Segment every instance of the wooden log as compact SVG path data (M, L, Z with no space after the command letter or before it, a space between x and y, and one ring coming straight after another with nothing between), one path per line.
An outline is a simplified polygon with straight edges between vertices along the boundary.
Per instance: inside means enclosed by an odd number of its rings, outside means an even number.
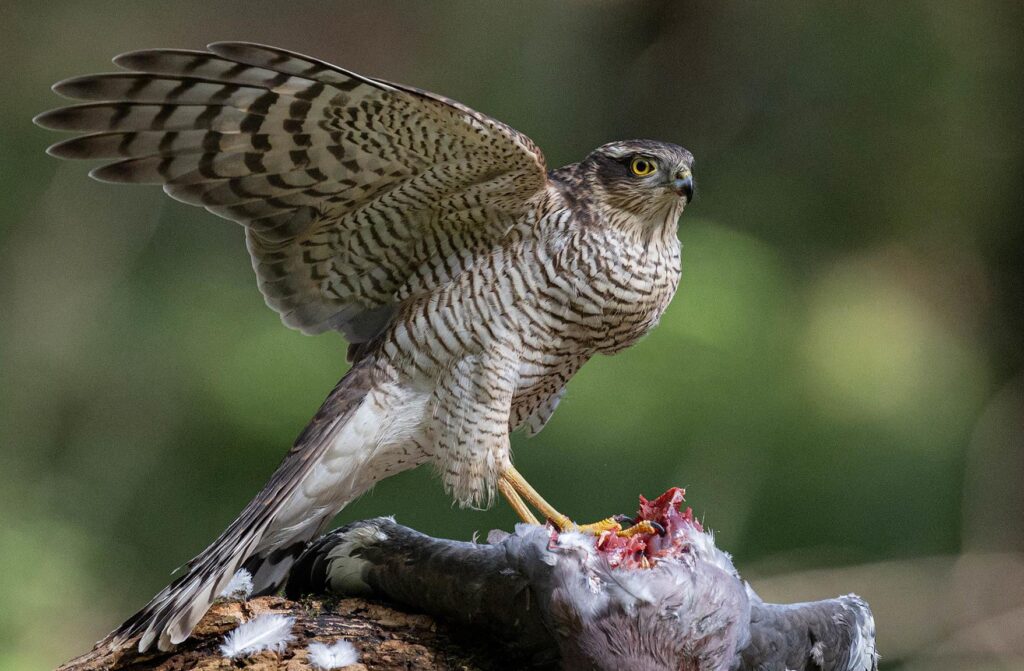
M343 668L347 671L509 671L530 665L528 661L517 658L498 643L423 615L380 603L356 598L291 601L281 597L260 597L244 602L216 603L197 626L192 636L172 652L139 653L133 645L112 655L100 655L93 651L66 663L57 671L215 671L244 669L248 671L303 671L316 668L310 663L307 648L313 642L332 643L339 639L348 640L360 653L359 663ZM220 647L225 635L240 624L268 612L295 616L294 640L282 654L266 651L232 661L221 654Z

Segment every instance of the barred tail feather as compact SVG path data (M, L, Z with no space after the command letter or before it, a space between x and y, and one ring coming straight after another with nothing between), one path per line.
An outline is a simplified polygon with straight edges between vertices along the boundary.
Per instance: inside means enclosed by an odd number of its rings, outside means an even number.
M356 364L340 382L304 431L263 490L247 505L237 519L207 548L189 563L187 572L158 593L147 605L100 643L99 649L118 650L139 636L138 648L141 653L155 645L162 651L184 641L239 568L246 568L253 575L254 593L268 593L276 590L286 580L289 568L309 540L321 532L329 521L357 493L318 505L311 501L309 510L295 503L293 494L301 498L300 485L318 464L333 441L361 406L374 385L373 360L368 358ZM353 452L367 451L354 445Z

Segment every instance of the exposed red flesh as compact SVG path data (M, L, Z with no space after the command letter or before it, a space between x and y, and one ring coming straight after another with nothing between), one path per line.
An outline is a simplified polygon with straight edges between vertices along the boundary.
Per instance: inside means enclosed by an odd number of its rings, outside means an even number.
M636 522L649 521L659 523L665 530L664 536L658 533L639 533L629 537L622 537L611 531L604 532L597 537L596 549L606 556L613 568L636 569L654 566L660 558L678 558L688 552L694 534L704 532L700 522L693 518L692 508L680 509L684 500L685 490L674 486L652 502L641 495Z

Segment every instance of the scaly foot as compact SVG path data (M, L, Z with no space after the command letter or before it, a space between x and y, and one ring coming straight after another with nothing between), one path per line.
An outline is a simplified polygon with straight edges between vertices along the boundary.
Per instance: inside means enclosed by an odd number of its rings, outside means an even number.
M665 528L659 523L647 520L644 520L625 529L622 529L616 532L617 536L628 538L640 534L646 534L651 535L656 534L662 537L666 532Z
M552 522L558 529L563 531L575 526L569 517L559 512L538 493L514 467L509 466L499 480L499 491L509 502L512 507L524 522L534 524L538 523L536 518L529 511L526 505L528 503L538 510L544 517Z
M498 483L499 491L522 520L529 524L539 524L539 520L530 510L528 504L533 505L546 519L551 521L560 531L577 531L583 533L597 535L607 532L611 532L623 537L630 537L641 533L662 535L666 531L655 522L645 521L635 524L633 519L624 515L619 515L588 524L578 525L567 516L559 512L538 493L515 468L510 466L502 475ZM628 523L628 528L622 527Z
M575 525L575 531L597 535L607 532L621 533L623 528L621 523L614 517L610 517L593 523L580 525Z

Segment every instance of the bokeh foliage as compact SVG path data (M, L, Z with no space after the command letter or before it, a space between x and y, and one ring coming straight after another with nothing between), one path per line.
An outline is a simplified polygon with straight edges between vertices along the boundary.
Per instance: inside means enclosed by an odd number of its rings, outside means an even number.
M157 189L106 186L87 180L85 166L61 164L42 152L57 136L31 126L31 116L58 103L47 87L57 79L110 68L108 58L125 50L158 46L195 48L220 38L259 41L299 50L361 72L437 90L531 134L555 168L614 138L649 137L679 142L697 156L698 198L680 222L685 259L681 289L658 330L626 354L592 361L577 377L554 420L537 439L515 438L516 463L538 488L573 516L586 520L633 508L637 493L654 495L677 483L747 576L985 551L1024 552L1021 434L1024 427L1022 233L1024 11L1019 3L920 2L852 4L677 2L470 3L66 2L43 4L16 0L5 7L0 199L0 560L0 669L45 668L83 650L162 587L171 571L212 540L262 483L344 369L344 343L332 334L309 339L282 327L256 290L239 228L163 197ZM515 521L504 506L485 512L454 509L427 468L393 478L343 513L338 522L384 513L431 534L461 538ZM880 644L895 668L940 668L920 659L949 632L928 630L913 641L896 635L896 614L876 610ZM834 585L884 602L877 583Z

